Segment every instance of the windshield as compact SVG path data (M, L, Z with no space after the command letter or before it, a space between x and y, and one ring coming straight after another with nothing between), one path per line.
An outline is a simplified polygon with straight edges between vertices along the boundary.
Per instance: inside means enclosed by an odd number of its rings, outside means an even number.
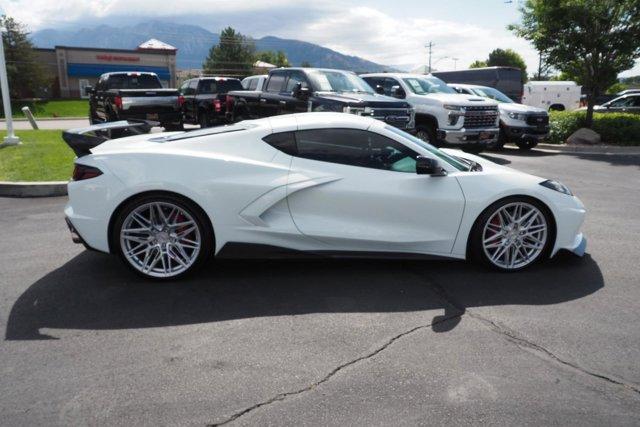
M487 87L474 87L470 89L474 93L479 96L489 98L497 101L500 103L513 103L515 102L501 92L493 88Z
M430 76L418 77L405 78L403 79L409 87L411 91L419 95L423 95L433 93L458 93L447 85L445 82L438 78Z
M410 134L392 126L385 126L386 129L426 150L440 159L446 162L455 168L461 171L470 171L470 166L447 154L435 147Z
M317 89L318 91L337 92L348 92L373 94L371 87L362 79L356 75L351 73L339 71L317 70L310 70L308 72L313 84Z

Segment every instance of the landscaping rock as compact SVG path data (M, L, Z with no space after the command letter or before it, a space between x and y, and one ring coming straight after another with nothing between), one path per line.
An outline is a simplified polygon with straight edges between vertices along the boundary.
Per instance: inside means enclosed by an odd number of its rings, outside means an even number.
M594 145L601 143L601 136L594 131L588 128L580 128L568 137L566 141L567 144Z

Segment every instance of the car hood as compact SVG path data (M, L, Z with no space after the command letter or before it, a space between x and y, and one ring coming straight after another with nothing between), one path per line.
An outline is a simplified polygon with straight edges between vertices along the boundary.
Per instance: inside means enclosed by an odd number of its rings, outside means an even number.
M511 175L515 178L521 178L532 183L536 183L544 180L543 178L520 171L494 162L484 157L463 152L459 151L461 150L443 148L441 150L450 155L455 157L473 161L479 163L482 168L482 172L492 174Z
M466 106L494 106L499 105L495 101L485 98L473 95L460 94L440 93L431 93L433 94L423 95L426 98L438 100L444 104L448 104Z
M500 112L508 113L512 112L521 113L535 113L539 114L548 112L544 109L530 106L522 104L514 103L500 103L499 108Z
M411 106L406 102L392 97L376 94L339 92L316 92L315 95L324 99L343 103L346 105L357 106L387 107L392 108L408 108Z

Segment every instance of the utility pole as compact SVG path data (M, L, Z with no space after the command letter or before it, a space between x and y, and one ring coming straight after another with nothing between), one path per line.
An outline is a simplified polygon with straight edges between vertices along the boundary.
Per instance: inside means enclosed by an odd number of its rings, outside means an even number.
M432 41L431 41L426 45L424 46L428 48L428 73L431 73L432 69L431 63L432 53L432 48L434 45Z
M4 29L0 27L0 89L2 93L2 100L7 130L7 134L0 146L16 145L20 144L19 138L15 136L13 125L9 89L5 60L3 36Z
M454 64L454 70L458 69L457 68L457 61L460 59L458 58L450 58L453 60Z

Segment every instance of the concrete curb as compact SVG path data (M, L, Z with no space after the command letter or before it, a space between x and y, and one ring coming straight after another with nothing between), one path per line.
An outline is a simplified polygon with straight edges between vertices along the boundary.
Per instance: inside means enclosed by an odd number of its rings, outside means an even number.
M542 143L537 145L535 149L551 152L586 154L615 154L640 155L640 146L625 146L603 145L580 145L554 144Z
M12 182L0 181L0 197L51 197L67 195L67 181L37 182Z

